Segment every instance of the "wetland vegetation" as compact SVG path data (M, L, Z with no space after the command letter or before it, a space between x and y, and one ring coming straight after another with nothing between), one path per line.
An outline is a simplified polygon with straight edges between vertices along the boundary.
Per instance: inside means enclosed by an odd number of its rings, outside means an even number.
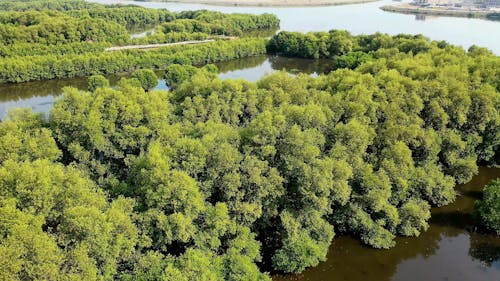
M173 13L169 11L119 5L105 6L76 0L52 1L14 1L1 4L0 21L0 82L5 83L87 76L69 83L46 116L24 109L12 109L0 124L0 280L262 280L295 278L302 271L321 281L314 268L325 261L357 263L347 249L366 260L382 255L392 257L383 261L388 267L375 275L381 280L390 280L397 260L440 253L443 233L458 236L471 246L464 254L491 266L500 258L498 186L498 169L483 167L497 165L500 160L500 58L487 49L475 46L466 50L443 41L433 41L421 35L354 35L344 30L304 33L281 31L268 40L260 32L278 27L279 20L273 15L226 14L207 11ZM263 54L291 57L307 65L291 72L279 71L252 82L242 79L220 79L217 73L245 67L236 62L225 64L219 62L245 57L248 64L258 65ZM239 36L249 33L257 36L200 45L106 52L104 47L142 42L157 43L224 35ZM131 25L155 25L155 32L140 38L130 38ZM498 274L493 270L470 271L479 280ZM169 89L156 90L160 73ZM345 271L334 271L345 280L351 267L343 265ZM273 60L276 67L292 65L288 60ZM477 264L466 259L461 264L473 267ZM363 280L362 272L347 280ZM129 75L104 77L125 72ZM484 197L480 189L487 184Z

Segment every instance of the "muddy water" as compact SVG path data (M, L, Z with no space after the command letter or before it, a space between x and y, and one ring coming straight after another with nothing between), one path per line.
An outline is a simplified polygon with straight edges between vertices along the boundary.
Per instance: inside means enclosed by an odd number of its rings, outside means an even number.
M331 247L327 261L298 275L276 276L272 279L276 281L308 280L315 281L323 280L344 281L387 281L391 280L406 281L443 281L500 281L500 237L482 233L476 230L476 224L471 215L475 199L481 198L481 191L484 185L494 178L500 178L500 169L488 168L481 168L479 174L470 183L456 187L462 196L458 197L455 203L445 207L433 209L429 230L417 238L398 238L396 247L389 250L376 250L363 246L355 239L348 237L336 237ZM8 110L15 107L30 107L36 112L48 113L54 101L62 92L62 87L69 86L85 89L87 85L87 78L78 78L5 85L0 85L0 118L3 118ZM242 59L218 64L221 79L234 79L241 78L252 81L258 80L267 73L284 69L292 73L304 73L315 75L331 71L331 64L327 61L316 61L268 56L262 56ZM119 76L107 77L114 86L120 78ZM158 89L168 89L165 81L160 79ZM158 72L160 78L162 73Z
M478 229L472 215L475 201L482 196L482 189L491 179L500 178L500 169L481 167L478 175L467 184L457 186L457 190L461 195L454 203L444 207L433 209L429 230L416 238L397 238L397 245L389 250L376 250L363 246L358 240L348 237L336 237L330 248L327 261L298 275L274 276L273 281L289 281L293 280L308 281L324 280L341 281L469 281L500 281L500 237L495 235L483 233Z

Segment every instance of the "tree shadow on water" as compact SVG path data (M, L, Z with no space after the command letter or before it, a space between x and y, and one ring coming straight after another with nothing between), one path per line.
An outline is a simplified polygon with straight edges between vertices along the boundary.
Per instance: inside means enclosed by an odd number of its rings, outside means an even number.
M433 224L445 227L451 227L455 229L469 232L473 232L477 227L474 218L472 214L465 213L457 211L442 213L433 214L430 220L430 223Z

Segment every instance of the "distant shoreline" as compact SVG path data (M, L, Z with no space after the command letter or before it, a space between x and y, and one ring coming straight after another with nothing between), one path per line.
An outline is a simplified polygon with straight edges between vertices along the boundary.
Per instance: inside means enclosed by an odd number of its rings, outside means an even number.
M458 17L475 18L480 18L485 19L496 20L495 19L488 17L498 13L492 11L470 10L451 10L440 8L434 8L420 7L407 4L400 5L390 5L379 7L383 10L389 12L393 12L407 14L425 15L444 16Z
M256 7L304 7L327 6L344 5L353 4L357 4L380 1L378 0L171 0L153 0L149 1L145 0L140 0L143 2L164 2L179 3L200 4L220 6L233 6Z

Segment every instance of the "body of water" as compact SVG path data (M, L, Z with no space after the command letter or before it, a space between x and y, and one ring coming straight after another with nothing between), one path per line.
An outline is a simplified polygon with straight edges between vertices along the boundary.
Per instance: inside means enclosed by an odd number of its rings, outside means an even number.
M402 33L411 34L422 34L434 40L445 40L453 44L467 48L474 44L479 46L486 47L500 55L500 22L481 19L475 19L452 17L426 17L386 12L378 8L384 5L396 5L400 3L387 0L361 4L334 6L308 7L233 7L215 6L199 4L187 4L177 3L129 1L125 0L89 0L93 2L107 4L134 4L152 8L164 8L172 11L195 10L205 9L231 13L251 13L255 14L270 13L277 15L281 21L281 30L306 32L311 31L327 31L333 29L345 29L354 34L369 34L381 32L393 35Z
M368 280L383 281L500 281L500 236L479 231L472 215L475 201L481 198L483 187L492 180L500 177L500 169L481 167L478 174L469 183L457 186L457 190L460 195L454 203L440 208L433 208L429 229L416 238L396 238L396 246L388 250L379 250L370 248L363 245L356 239L349 237L336 237L331 245L327 261L313 268L309 268L302 274L279 276L274 277L273 281L318 281L322 280L343 281L363 281Z
M500 178L500 169L482 167L478 175L467 184L458 186L457 189L461 196L457 198L456 202L447 206L433 209L429 229L416 238L396 238L397 246L388 250L377 250L362 245L357 238L345 237L336 237L330 249L327 261L300 274L295 275L273 276L274 281L306 280L311 281L329 280L338 281L362 281L366 280L383 281L500 281L500 236L478 232L477 225L472 216L475 200L480 199L484 185L493 179ZM258 56L216 64L220 71L219 76L223 79L237 79L241 78L252 81L257 81L265 75L278 70L286 70L291 73L304 73L315 75L329 72L332 67L331 62L324 60L311 60L270 56ZM36 112L48 113L54 101L62 92L62 88L66 86L76 87L83 90L87 88L87 78L76 78L15 84L0 85L0 117L4 117L8 109L16 107L30 107ZM115 85L122 76L109 76L110 84ZM161 79L156 89L169 89L165 81ZM158 72L160 78L164 73Z
M457 190L461 195L453 204L440 208L433 208L429 230L423 233L417 238L397 238L397 245L389 250L375 250L362 245L357 238L345 237L336 237L329 251L328 260L313 268L308 269L302 274L278 276L272 277L276 281L307 280L360 281L368 280L383 281L500 281L500 237L477 230L477 225L472 216L475 201L481 197L483 186L493 179L500 177L500 169L482 167L478 175L468 184L458 186ZM95 2L109 4L135 4L156 8L166 8L173 11L207 9L225 12L259 13L275 13L281 20L281 29L295 31L324 31L332 29L345 29L355 34L369 34L377 31L392 34L404 33L422 34L436 40L443 40L468 48L471 44L487 47L500 55L500 23L477 19L436 17L432 19L384 12L378 7L394 2L385 1L344 6L279 8L273 7L225 7L189 4L151 2L140 2L113 0L91 0ZM0 119L4 117L9 108L22 107L30 107L36 112L48 113L55 100L62 92L63 87L68 86L87 89L87 78L76 78L47 81L0 85ZM271 56L257 56L217 64L222 79L243 79L257 81L268 73L284 69L293 74L301 72L313 75L329 72L332 67L330 61L295 59ZM111 85L115 85L122 76L109 76ZM157 89L169 89L164 80L160 80Z
M56 98L62 94L64 87L75 87L82 90L87 90L87 77L77 78L41 81L13 84L0 84L0 119L3 119L10 108L25 107L32 108L33 112L44 113L49 112ZM222 79L238 79L240 78L255 82L267 74L279 70L285 70L291 73L307 73L312 75L316 75L329 72L332 68L331 62L327 60L312 60L293 58L289 58L274 56L258 56L218 63L216 64L220 71L219 76ZM160 90L164 90L168 89L165 80L161 79L165 73L158 71L157 74L160 79L158 85L155 89ZM115 86L121 77L126 77L126 75L106 76L110 81L111 86Z

